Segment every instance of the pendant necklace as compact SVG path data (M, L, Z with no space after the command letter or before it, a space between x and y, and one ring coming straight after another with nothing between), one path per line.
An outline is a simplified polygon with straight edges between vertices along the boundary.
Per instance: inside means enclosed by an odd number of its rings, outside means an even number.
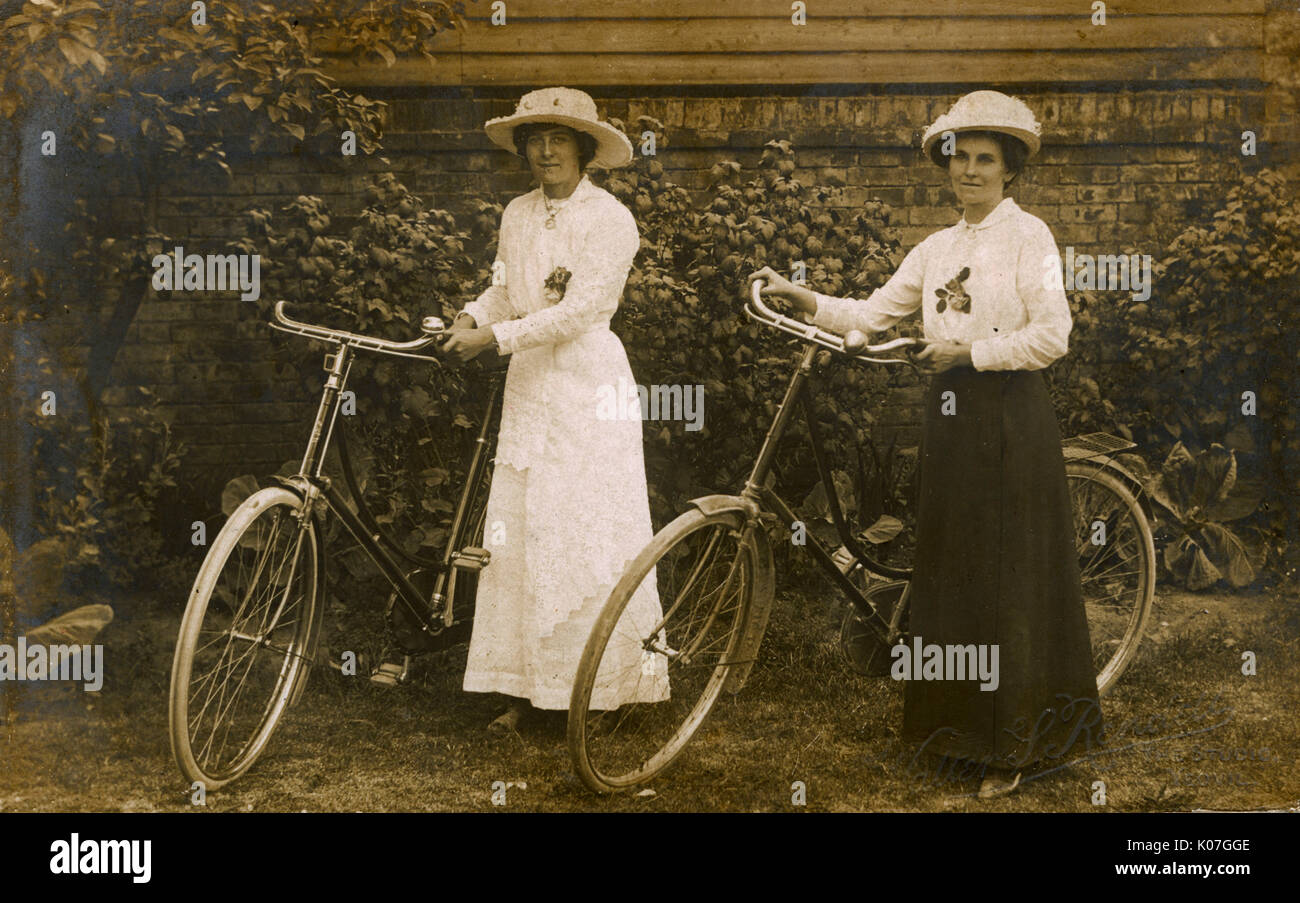
M556 214L562 209L563 203L557 203L553 206L550 198L543 192L543 199L548 215L544 224L546 229L552 229L556 228Z

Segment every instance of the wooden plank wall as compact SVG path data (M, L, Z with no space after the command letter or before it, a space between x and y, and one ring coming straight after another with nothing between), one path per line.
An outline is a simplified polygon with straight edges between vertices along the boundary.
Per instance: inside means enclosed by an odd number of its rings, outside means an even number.
M958 83L1043 84L1259 81L1263 78L1265 0L1128 0L1107 4L1105 25L1092 25L1091 0L954 0L930 4L915 0L805 0L806 25L792 24L792 2L772 0L504 0L505 25L492 25L492 0L468 2L465 27L443 35L435 64L418 57L399 59L395 65L335 63L344 83L373 87L534 85L539 80L602 86L876 84L880 85Z

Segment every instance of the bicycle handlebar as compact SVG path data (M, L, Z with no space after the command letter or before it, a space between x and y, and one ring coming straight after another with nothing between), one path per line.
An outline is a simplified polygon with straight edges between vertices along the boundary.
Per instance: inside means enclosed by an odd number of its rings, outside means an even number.
M274 309L275 322L268 323L274 329L311 338L354 346L359 348L429 361L439 362L437 358L428 355L412 353L435 343L446 327L439 317L427 317L422 320L421 329L424 335L420 338L405 342L396 342L316 325L294 320L283 313L286 301L278 301Z
M902 363L916 368L915 362L906 358L880 358L873 355L915 348L918 343L915 338L903 337L876 345L868 344L866 335L858 330L851 330L843 336L797 320L774 311L764 303L760 292L766 281L758 278L752 285L750 299L744 308L750 318L814 344L820 345L832 351L845 354L857 360L878 363Z

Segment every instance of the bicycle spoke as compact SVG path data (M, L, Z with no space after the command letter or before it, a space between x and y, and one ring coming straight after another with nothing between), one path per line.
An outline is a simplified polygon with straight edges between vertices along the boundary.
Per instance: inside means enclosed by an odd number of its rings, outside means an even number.
M591 681L591 708L583 722L583 744L589 764L597 773L629 779L661 769L687 742L714 703L729 668L751 662L752 656L729 658L737 645L740 626L753 585L753 560L740 543L740 535L731 523L716 523L696 530L669 546L653 564L653 581L664 612L639 624L627 614L634 607L630 600L607 636ZM634 699L646 697L666 681L668 696L657 701L625 702L610 710L599 710L598 700L614 698L618 690L630 688Z
M308 548L309 524L291 514L298 504L289 505L290 494L284 490L285 501L235 512L251 511L241 533L229 543L224 561L208 585L200 622L190 635L188 677L183 686L173 686L173 739L184 771L217 786L248 766L264 744L287 700L296 674L311 664L305 644L314 597L316 558L314 537ZM176 695L183 700L184 721L177 724ZM184 727L184 740L176 747L177 727Z
M1067 478L1073 507L1077 556L1094 662L1102 693L1114 682L1133 654L1140 637L1142 624L1149 609L1154 582L1154 553L1144 515L1134 497L1115 475L1103 466L1067 465ZM1093 529L1099 522L1105 533ZM1098 533L1103 541L1093 542Z

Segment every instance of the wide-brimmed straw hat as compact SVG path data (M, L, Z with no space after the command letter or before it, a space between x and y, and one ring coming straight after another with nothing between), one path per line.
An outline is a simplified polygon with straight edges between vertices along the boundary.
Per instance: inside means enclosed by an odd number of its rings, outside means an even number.
M957 100L946 113L939 116L924 133L922 150L929 157L934 143L942 138L944 132L991 131L1011 135L1025 144L1031 157L1041 146L1041 127L1030 108L1022 101L997 91L982 90L967 94Z
M594 100L583 91L564 87L553 87L530 92L522 96L513 115L490 119L483 128L492 142L513 153L518 153L512 137L517 126L529 123L552 123L569 127L592 136L596 140L597 148L591 164L607 168L614 168L626 165L632 160L633 152L631 143L621 131L599 119Z

